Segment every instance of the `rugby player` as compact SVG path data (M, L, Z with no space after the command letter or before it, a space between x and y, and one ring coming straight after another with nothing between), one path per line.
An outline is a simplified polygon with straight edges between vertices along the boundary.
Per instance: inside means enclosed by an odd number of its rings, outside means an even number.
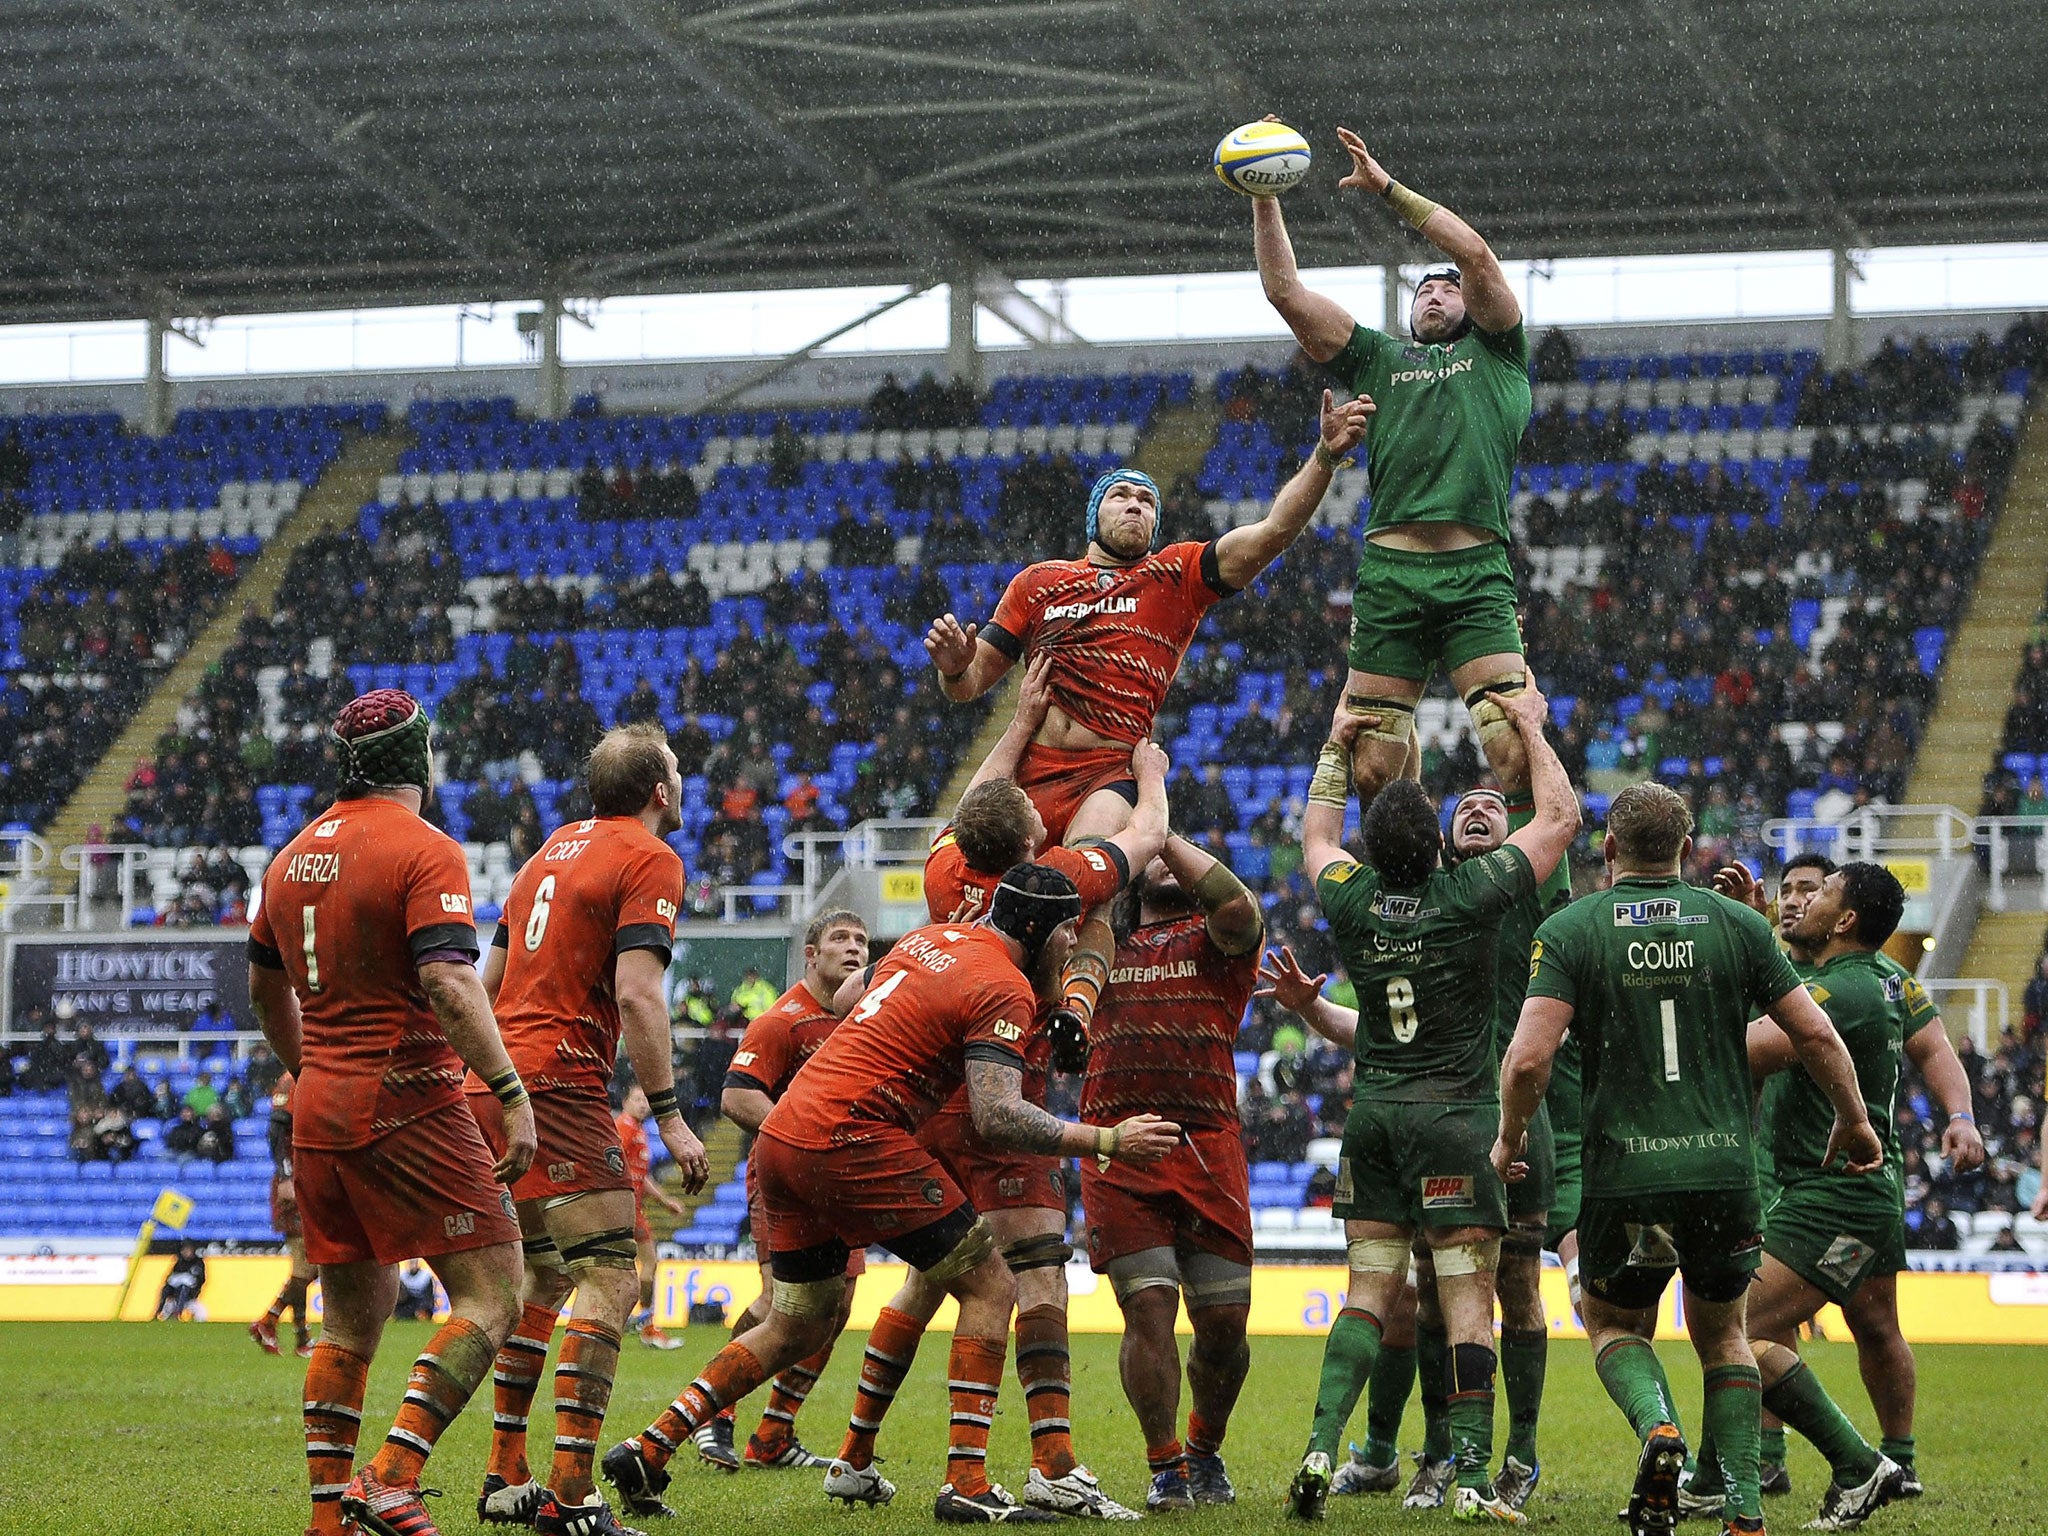
M841 985L867 967L869 942L864 920L854 911L839 909L819 913L806 928L804 951L805 971L798 981L748 1025L723 1082L721 1112L753 1136L802 1066L838 1025L843 1010L834 1002ZM845 1284L831 1336L817 1353L779 1373L772 1384L770 1400L741 1457L733 1448L734 1405L730 1404L693 1436L700 1458L721 1470L807 1468L827 1465L828 1459L812 1454L795 1437L795 1417L827 1363L847 1320L858 1278L865 1272L865 1247L850 1250L844 1274ZM761 1291L733 1323L734 1338L765 1321L773 1289L766 1247L761 1246ZM755 1163L749 1161L745 1182L757 1240L766 1229Z
M604 1471L636 1512L658 1512L675 1448L722 1407L824 1346L839 1311L849 1250L878 1241L953 1295L959 1305L948 1368L952 1409L947 1472L933 1512L946 1523L1047 1522L1059 1517L1016 1501L988 1480L984 1463L1017 1288L989 1226L915 1132L965 1080L977 1131L997 1146L1040 1154L1157 1160L1173 1148L1179 1127L1145 1114L1105 1128L1062 1122L1026 1100L1022 1086L1040 997L1056 988L1081 915L1079 892L1057 871L1026 863L1006 872L981 923L914 929L881 962L870 987L764 1120L753 1150L773 1279L771 1307L763 1323L731 1342L647 1429L606 1453ZM871 1446L828 1471L825 1491L849 1502L886 1503L896 1491L873 1465ZM879 1359L871 1339L856 1403L888 1400L909 1363Z
M683 862L664 838L681 827L682 778L661 726L651 722L609 729L590 753L585 773L595 815L557 828L515 877L483 973L510 1057L530 1091L540 1150L514 1189L527 1259L523 1315L495 1362L501 1397L478 1518L529 1524L547 1536L616 1536L622 1528L595 1487L591 1467L616 1373L620 1339L639 1292L635 1229L642 1180L630 1168L607 1092L622 1043L687 1190L700 1189L709 1173L705 1150L683 1117L674 1086L668 1017L663 990L684 890ZM533 1480L525 1459L525 1416L560 1308L572 1288L575 1298L554 1374L556 1435L546 1484ZM493 1146L503 1141L501 1107L488 1085L473 1074L467 1086L470 1108ZM504 1401L504 1378L524 1387L526 1401Z
M1675 1272L1684 1275L1687 1327L1705 1374L1705 1422L1729 1481L1724 1524L1737 1533L1763 1529L1757 1473L1762 1382L1746 1335L1745 1299L1763 1250L1746 1044L1749 1020L1768 1012L1835 1111L1826 1154L1865 1174L1883 1159L1846 1048L1773 941L1768 926L1748 905L1684 882L1679 872L1691 846L1691 816L1682 797L1660 784L1625 787L1611 802L1603 848L1611 885L1543 921L1533 943L1528 995L1503 1070L1500 1129L1491 1158L1503 1175L1520 1177L1528 1126L1543 1099L1551 1060L1568 1028L1580 1040L1585 1096L1584 1192L1579 1222L1582 1311L1602 1382L1643 1443L1627 1515L1636 1536L1672 1528L1686 1452L1668 1382L1652 1346L1658 1301Z
M1246 1335L1252 1256L1249 1177L1238 1117L1234 1045L1255 983L1264 930L1262 904L1226 866L1183 838L1172 836L1112 907L1118 942L1111 982L1099 1014L1079 1109L1084 1120L1110 1123L1142 1105L1154 1105L1182 1126L1183 1143L1158 1165L1082 1167L1082 1190L1091 1267L1111 1282L1126 1324L1119 1360L1123 1386L1145 1440L1152 1481L1145 1504L1156 1511L1235 1501L1220 1451L1250 1361ZM1177 1435L1182 1378L1175 1316L1183 1299L1193 1328L1186 1369L1192 1399L1184 1443Z
M1880 1451L1902 1467L1898 1497L1918 1497L1924 1490L1917 1468L1914 1424L1917 1388L1916 1359L1899 1326L1896 1272L1879 1263L1870 1268L1841 1307L1857 1347L1860 1373L1881 1429ZM1942 1157L1957 1173L1969 1173L1985 1162L1985 1147L1975 1124L1971 1086L1945 1027L1930 1002L1927 1013L1907 1035L1904 1048L1946 1119L1942 1140ZM1778 904L1779 934L1796 973L1810 980L1816 956L1799 938L1806 910L1837 866L1823 855L1808 853L1789 859L1781 871ZM1767 1212L1778 1193L1771 1134L1778 1103L1790 1090L1791 1074L1778 1074L1765 1083L1759 1120L1758 1160L1761 1191ZM1767 1495L1791 1492L1783 1427L1766 1408L1762 1444L1761 1489ZM1739 864L1716 872L1714 888L1765 911L1762 886ZM1879 1257L1903 1252L1904 1194L1901 1178L1898 1203L1899 1237L1878 1246Z
M249 1324L250 1337L268 1354L281 1354L276 1328L288 1309L293 1317L296 1356L309 1359L312 1352L307 1293L315 1272L306 1258L302 1225L292 1184L292 1164L290 1142L295 1078L286 1071L272 1088L269 1132L275 1161L269 1194L273 1226L284 1240L290 1267L288 1278L263 1317Z
M1339 303L1302 285L1277 197L1252 198L1256 257L1265 294L1309 355L1378 406L1367 452L1372 497L1354 598L1346 706L1376 720L1356 741L1352 769L1362 806L1399 773L1409 748L1414 710L1433 671L1441 664L1464 702L1518 827L1528 818L1529 774L1519 735L1489 696L1518 691L1525 675L1508 518L1517 450L1532 410L1527 341L1519 302L1488 243L1459 216L1393 180L1350 129L1337 129L1353 168L1339 186L1376 193L1455 264L1429 268L1416 286L1408 338L1393 337L1358 324Z
M1095 482L1086 511L1086 553L1082 559L1034 563L1012 579L988 624L964 625L950 612L933 623L924 641L948 697L962 703L988 691L1024 656L1050 652L1055 662L1052 705L1013 774L1038 808L1050 843L1072 844L1117 832L1131 817L1137 794L1129 763L1132 746L1145 739L1202 616L1214 603L1248 586L1299 537L1320 504L1336 469L1364 437L1374 406L1366 396L1339 402L1323 392L1317 450L1279 492L1265 518L1208 540L1159 545L1161 509L1158 487L1146 474L1126 467L1108 472ZM1088 914L1051 1028L1063 1071L1081 1067L1087 1030L1107 975L1115 941L1104 911Z
M1439 869L1443 838L1437 810L1417 781L1402 777L1381 790L1363 819L1367 862L1353 861L1341 844L1354 736L1369 723L1341 704L1316 766L1302 828L1304 860L1361 1006L1350 1022L1356 1069L1333 1210L1346 1224L1350 1291L1327 1344L1308 1449L1290 1490L1289 1511L1298 1518L1321 1518L1344 1429L1379 1352L1382 1314L1398 1297L1418 1229L1435 1255L1436 1292L1448 1339L1445 1388L1457 1483L1451 1510L1458 1519L1520 1523L1523 1517L1494 1494L1491 1483L1495 1354L1493 1347L1494 1278L1508 1221L1504 1183L1486 1155L1499 1114L1493 1012L1498 929L1516 903L1531 903L1563 857L1580 824L1577 801L1561 764L1543 736L1548 704L1529 678L1515 694L1494 696L1521 737L1535 792L1536 817L1494 849ZM1327 1034L1337 1022L1310 1017Z
M325 1322L308 1367L303 1412L315 1534L338 1536L351 1525L384 1536L432 1536L436 1529L420 1500L418 1476L440 1435L474 1393L518 1315L521 1234L507 1185L524 1175L537 1146L531 1101L501 1041L480 976L466 861L459 845L418 815L435 782L428 720L417 701L399 690L373 690L344 706L331 731L341 778L337 800L280 851L266 871L248 942L250 994L262 1031L295 1081L292 1173L308 1259L320 1270ZM448 1294L452 1314L417 1358L396 1420L369 1466L352 1470L367 1375L397 1293L396 1264L424 1257ZM504 1146L495 1163L461 1092L465 1063L479 1074L503 1106Z

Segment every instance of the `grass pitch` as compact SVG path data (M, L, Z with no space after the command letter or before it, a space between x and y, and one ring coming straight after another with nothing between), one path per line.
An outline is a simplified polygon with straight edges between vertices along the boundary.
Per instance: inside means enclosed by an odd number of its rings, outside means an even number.
M298 1360L259 1355L240 1325L20 1324L0 1326L0 1356L10 1367L0 1406L0 1532L75 1528L114 1533L293 1533L306 1523ZM1878 1536L1980 1531L2030 1523L2032 1461L2044 1455L2042 1404L2048 1401L2048 1349L1947 1346L1921 1348L1918 1443L1927 1498L1881 1511L1866 1529ZM721 1474L679 1457L669 1498L681 1519L644 1522L661 1536L715 1532L932 1531L931 1500L943 1473L945 1336L929 1339L883 1435L886 1469L901 1489L893 1507L849 1512L825 1503L812 1472ZM1583 1341L1553 1342L1542 1435L1543 1483L1529 1509L1537 1529L1614 1536L1635 1459L1626 1425L1598 1385ZM1216 1532L1280 1528L1279 1498L1303 1448L1320 1356L1319 1339L1254 1339L1253 1370L1224 1447L1240 1503L1171 1519ZM1115 1338L1087 1334L1074 1339L1076 1444L1112 1496L1139 1506L1146 1483L1141 1443L1118 1383ZM642 1428L721 1340L701 1327L686 1333L683 1349L661 1355L628 1342L605 1444ZM489 1386L443 1439L425 1478L448 1496L428 1503L444 1530L471 1532L489 1425ZM362 1445L373 1450L395 1410L409 1363L431 1332L426 1324L392 1324L372 1376ZM836 1450L859 1361L858 1334L844 1341L800 1421L800 1434L817 1450ZM1332 1500L1328 1528L1447 1530L1449 1516L1402 1511L1392 1496ZM1028 1467L1028 1437L1013 1376L1008 1378L991 1449L991 1474L1014 1489ZM1818 1344L1807 1355L1830 1389L1872 1440L1876 1433L1848 1345ZM1823 1462L1793 1437L1794 1494L1766 1506L1781 1533L1812 1519L1826 1475ZM1696 1427L1700 1377L1688 1348L1678 1343L1663 1350L1681 1404ZM536 1447L551 1440L551 1381L544 1377L534 1420ZM1411 1403L1403 1451L1419 1443L1419 1405ZM742 1437L761 1404L758 1396L741 1410Z

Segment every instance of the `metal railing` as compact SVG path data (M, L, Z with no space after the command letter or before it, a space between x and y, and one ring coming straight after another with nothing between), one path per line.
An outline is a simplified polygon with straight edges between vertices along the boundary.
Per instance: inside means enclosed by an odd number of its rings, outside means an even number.
M1978 845L1988 851L1986 907L1998 911L2011 910L2013 893L2007 889L2008 878L2032 878L2036 884L2035 899L2042 910L2048 911L2048 871L2043 867L2043 838L2048 835L2048 817L1983 817L1976 819Z
M1944 995L1969 999L1965 1021L1972 1040L1980 1052L1989 1052L1992 1041L2002 1036L2009 1026L2010 1012L2009 988L2005 982L1988 978L1959 977L1923 979L1920 985L1938 1002ZM1944 1019L1949 1011L1943 1008Z
M1836 822L1813 818L1775 818L1764 823L1764 841L1783 857L1810 851L1824 852L1840 860L1873 860L1888 854L1928 854L1945 858L1955 857L1979 841L1979 820L1951 805L1866 806Z
M922 867L934 835L948 823L941 818L873 818L846 830L808 831L784 836L783 853L801 865L801 883L779 885L720 886L724 922L739 921L741 904L768 897L786 906L786 916L797 923L809 919L824 888L841 868L873 869L912 864Z
M146 904L137 898L141 880L146 873L153 849L147 844L90 843L66 846L60 853L61 866L77 873L77 910L88 917L95 902L105 899L118 900L121 909L120 926L128 927L137 909ZM100 888L111 875L112 898L103 897Z
M60 927L67 931L77 928L79 905L74 897L50 893L48 888L52 851L47 841L30 831L0 832L0 881L5 887L4 899L0 899L0 931L15 932L18 914L39 910L55 912Z

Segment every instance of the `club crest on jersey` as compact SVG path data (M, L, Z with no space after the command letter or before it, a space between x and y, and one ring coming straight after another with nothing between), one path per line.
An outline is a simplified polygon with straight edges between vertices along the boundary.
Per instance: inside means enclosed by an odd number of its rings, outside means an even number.
M1095 576L1095 583L1097 591L1106 591L1115 585L1116 578L1108 571L1098 571Z
M1428 1175L1420 1180L1420 1202L1423 1210L1468 1207L1475 1203L1473 1193L1474 1179L1468 1175Z
M621 1148L615 1146L607 1148L604 1155L607 1168L614 1175L623 1175L625 1170L623 1153Z
M1675 898L1653 898L1634 902L1617 902L1613 904L1613 925L1617 927L1642 927L1676 925L1700 925L1709 922L1706 914L1682 914L1680 901Z
M923 1182L921 1190L922 1197L929 1206L937 1207L944 1202L944 1192L940 1183L935 1179L928 1179Z

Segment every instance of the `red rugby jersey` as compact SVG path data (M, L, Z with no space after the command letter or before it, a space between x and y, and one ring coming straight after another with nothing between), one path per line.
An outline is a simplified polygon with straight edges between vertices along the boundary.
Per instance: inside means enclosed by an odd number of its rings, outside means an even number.
M800 1068L819 1049L841 1020L813 995L801 979L749 1024L733 1057L722 1086L754 1089L779 1102Z

